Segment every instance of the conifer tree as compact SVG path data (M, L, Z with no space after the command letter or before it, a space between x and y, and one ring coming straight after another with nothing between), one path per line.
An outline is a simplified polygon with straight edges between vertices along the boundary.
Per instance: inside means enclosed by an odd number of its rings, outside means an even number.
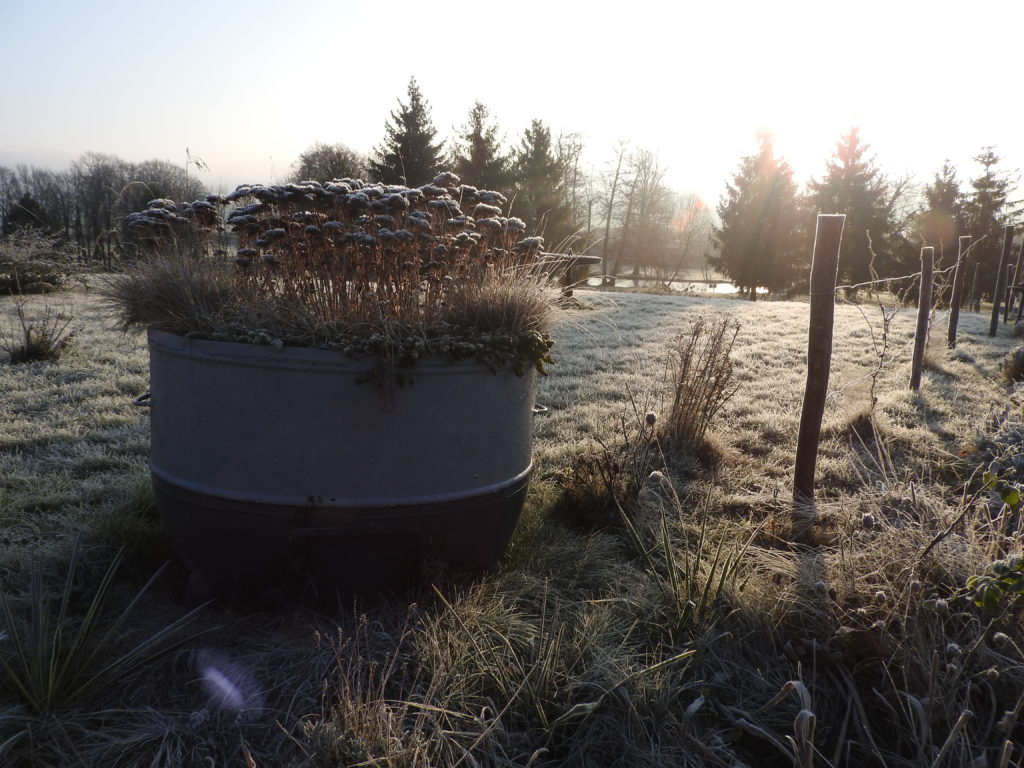
M872 280L871 266L875 255L874 268L879 275L895 276L893 270L902 265L905 245L900 235L894 212L895 202L904 189L903 184L891 185L875 164L874 157L867 155L868 146L861 138L857 126L837 142L834 154L827 162L823 179L811 181L809 203L815 213L846 214L839 260L840 279L854 285Z
M986 146L973 159L983 167L981 173L970 181L971 189L964 200L963 211L965 234L972 235L972 263L980 263L979 283L980 295L990 298L994 289L1002 245L1003 227L1007 222L1010 195L1013 190L1008 172L997 169L1000 159L991 146Z
M563 170L555 153L550 130L541 120L534 119L524 133L514 154L514 171L516 179L515 209L526 222L530 231L544 235L547 243L555 245L572 230L572 226L568 219L568 208L565 204L562 188Z
M955 167L947 159L931 182L924 187L924 206L918 216L917 227L923 241L923 245L934 247L941 260L940 264L951 265L957 256L959 235L964 234L964 195L961 190Z
M49 231L51 227L47 214L41 205L30 193L27 192L11 204L0 229L3 235L9 235L21 228L32 228Z
M370 173L378 181L389 184L419 185L431 181L439 170L443 142L435 142L437 132L433 125L428 104L422 95L413 76L407 88L408 101L404 103L399 99L398 109L390 113L390 120L385 126L386 135L384 141L375 151L375 155L370 164Z
M498 125L489 121L490 115L488 108L477 100L470 111L466 123L460 128L453 148L451 161L454 172L459 175L463 182L479 188L507 192L511 184L508 158L502 154Z
M760 147L758 152L742 158L738 169L717 206L717 211L721 224L715 231L718 255L710 259L712 265L729 277L742 290L747 290L750 300L756 300L756 288L763 287L773 290L783 289L793 284L807 264L800 233L800 219L797 192L792 170L785 160L776 156L771 135L763 132L759 137Z

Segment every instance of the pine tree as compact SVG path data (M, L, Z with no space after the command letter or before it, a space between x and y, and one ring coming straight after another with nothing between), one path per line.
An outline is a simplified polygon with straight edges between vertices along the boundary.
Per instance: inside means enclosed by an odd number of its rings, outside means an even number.
M12 203L0 229L3 235L9 235L22 228L33 228L47 231L51 229L49 218L41 205L30 193L26 192Z
M923 241L923 245L934 247L943 264L950 265L957 257L958 237L964 233L964 196L960 188L955 167L947 159L939 171L935 175L932 182L926 185L924 190L925 204L917 218L917 227Z
M477 100L469 113L467 121L460 129L452 153L451 161L453 170L465 183L484 189L508 192L511 185L511 175L509 171L509 159L502 154L498 124L489 122L490 114L486 106Z
M963 205L964 233L972 236L972 263L979 263L979 295L991 298L995 284L1003 237L1003 227L1006 223L1009 205L1008 198L1012 191L1009 174L996 168L1000 160L993 147L987 146L973 159L982 166L982 172L970 182L971 190L967 195Z
M562 189L563 171L554 151L550 130L541 120L534 119L525 131L515 152L513 166L516 179L515 208L528 225L529 231L544 235L547 243L557 244L572 231Z
M797 193L792 170L785 160L775 156L771 134L763 133L759 136L760 147L757 153L743 157L716 210L722 225L715 228L718 255L710 259L712 265L733 280L738 287L749 292L750 300L756 300L756 288L763 287L773 290L783 289L793 284L806 264L803 254Z
M902 264L904 246L894 214L894 202L903 188L901 184L892 189L887 180L875 165L875 159L867 155L868 145L861 140L858 127L854 127L837 142L833 157L828 160L823 179L810 182L810 206L818 213L837 213L846 215L839 261L840 279L855 284L871 281L872 251L878 258L873 268L881 275L894 275L893 270Z
M384 141L375 151L375 156L370 165L370 173L376 180L389 184L419 185L431 181L439 170L443 142L435 142L437 132L432 123L429 104L424 100L414 77L411 77L407 90L408 102L402 103L400 99L398 110L390 113L390 122L385 125L386 136Z

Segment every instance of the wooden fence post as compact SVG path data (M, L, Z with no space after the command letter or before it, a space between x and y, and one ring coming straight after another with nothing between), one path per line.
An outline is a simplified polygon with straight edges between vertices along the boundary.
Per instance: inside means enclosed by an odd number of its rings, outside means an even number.
M794 500L799 504L812 504L814 497L814 480L820 432L828 386L832 348L836 285L841 239L846 216L842 214L819 214L813 250L810 280L810 313L808 339L807 376L800 423L795 463L794 486Z
M1006 269L1009 257L1014 231L1014 225L1004 225L1004 240L996 276L996 283L993 298L993 307L989 332L990 337L996 336L999 322L1000 301L1005 290Z
M954 272L953 285L947 335L947 345L951 350L956 347L957 330L960 308L963 300L964 282L966 270L966 253L969 248L971 240L971 236L960 236L958 240L958 254Z
M1018 285L1022 286L1020 291L1016 292L1021 294L1018 298L1015 294L1015 292L1011 287L1010 295L1012 301L1019 298L1019 308L1017 318L1018 322L1020 320L1021 312L1024 311L1024 272L1021 271L1024 269L1024 245L1023 243L1018 253L1018 257L1014 269L1014 281L1013 285ZM1011 313L1013 308L1011 303Z
M974 273L972 283L971 298L970 302L972 311L980 312L980 299L978 291L978 286L980 263L976 261L974 267Z
M1005 307L1004 305L1003 323L1008 322L1010 312L1012 311L1014 299L1013 288L1015 280L1015 265L1007 264L1007 282L1004 297Z
M911 390L919 390L923 363L923 358L928 336L928 324L931 306L934 263L934 247L923 247L921 251L921 275L919 289L917 324L912 362L910 385Z

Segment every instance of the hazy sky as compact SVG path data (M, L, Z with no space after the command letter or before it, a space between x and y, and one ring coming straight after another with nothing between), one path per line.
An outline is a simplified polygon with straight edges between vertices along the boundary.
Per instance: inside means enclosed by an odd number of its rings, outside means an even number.
M769 128L801 181L820 172L837 138L856 122L886 171L928 180L948 156L966 180L976 171L970 159L983 145L995 144L1006 168L1024 167L1024 111L1019 84L1023 67L1023 0L909 0L702 2L516 0L491 4L332 0L149 3L102 0L0 0L0 164L28 163L60 168L85 151L111 153L132 161L157 158L184 164L186 147L211 169L201 177L214 190L244 182L281 181L300 152L314 142L343 142L366 153L380 142L389 113L415 74L441 135L452 135L477 98L489 107L512 143L535 116L559 131L581 133L594 168L604 168L619 137L659 153L673 187L699 192L714 203L742 154L753 150L758 129Z

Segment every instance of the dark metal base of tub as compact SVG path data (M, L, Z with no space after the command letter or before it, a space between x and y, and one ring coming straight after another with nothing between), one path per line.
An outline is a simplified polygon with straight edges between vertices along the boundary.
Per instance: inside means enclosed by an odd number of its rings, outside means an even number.
M499 491L451 502L372 508L316 506L295 507L258 503L246 503L189 490L152 476L159 510L178 554L192 575L193 600L203 596L240 596L283 584L291 561L295 558L320 589L345 593L394 590L441 571L477 573L495 567L508 546L522 510L529 481L528 476Z

